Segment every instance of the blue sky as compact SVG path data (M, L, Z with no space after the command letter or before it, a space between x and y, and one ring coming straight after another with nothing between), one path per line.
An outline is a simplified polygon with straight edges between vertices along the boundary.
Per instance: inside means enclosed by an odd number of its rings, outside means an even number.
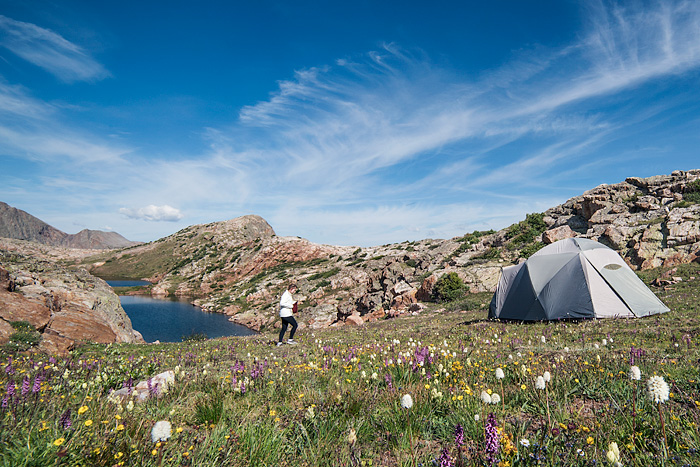
M292 2L26 1L0 0L0 200L23 210L70 234L85 228L117 231L131 240L151 241L191 225L258 213L281 235L301 236L317 243L366 246L428 238L451 238L474 230L499 229L603 183L617 183L629 176L647 176L700 167L700 2L492 1L430 2L420 1Z

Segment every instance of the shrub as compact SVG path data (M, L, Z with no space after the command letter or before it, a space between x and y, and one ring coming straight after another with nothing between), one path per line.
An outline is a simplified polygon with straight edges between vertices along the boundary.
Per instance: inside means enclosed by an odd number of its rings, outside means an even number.
M683 196L683 200L695 204L700 203L700 178L691 183L686 186Z
M433 289L433 297L438 302L448 302L462 298L468 290L468 288L463 282L461 278L454 271L449 273L445 274L438 279Z
M206 334L202 332L192 332L190 335L182 336L182 342L197 342L206 341L208 338Z
M528 244L520 250L520 256L527 259L528 258L545 246L543 242L534 242Z

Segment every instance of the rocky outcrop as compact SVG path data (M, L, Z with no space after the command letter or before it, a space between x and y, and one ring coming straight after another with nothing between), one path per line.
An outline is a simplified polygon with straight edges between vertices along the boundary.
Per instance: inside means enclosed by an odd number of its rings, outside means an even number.
M546 220L551 227L541 237L545 244L574 235L592 239L605 244L618 251L633 268L644 269L690 262L697 259L700 249L700 205L684 202L684 195L692 184L700 179L700 170L676 171L671 174L646 178L631 177L620 183L612 185L602 185L545 212Z
M87 342L107 343L120 342L143 342L142 336L132 329L131 322L121 306L118 297L106 283L83 270L71 271L53 263L0 250L0 321L5 324L17 321L26 321L43 336L39 348L50 353L62 353L72 348L76 343Z

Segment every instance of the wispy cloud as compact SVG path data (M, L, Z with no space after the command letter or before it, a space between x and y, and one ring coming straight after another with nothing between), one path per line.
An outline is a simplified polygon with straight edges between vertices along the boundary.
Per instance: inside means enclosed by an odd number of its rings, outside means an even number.
M179 209L166 205L159 206L151 205L135 209L129 208L123 208L119 209L119 212L128 218L159 222L161 221L174 222L181 220L184 216Z
M633 167L635 159L647 161L650 154L616 153L614 144L665 123L665 115L686 102L685 95L657 100L655 94L672 87L673 80L700 67L700 3L693 1L665 2L623 5L616 2L585 3L588 24L575 40L558 48L536 46L477 78L464 77L446 65L440 66L420 51L387 44L373 52L298 71L264 101L243 108L229 126L203 129L203 148L197 153L179 154L176 161L166 155L145 154L132 144L115 145L109 138L83 131L63 122L66 109L32 98L29 90L0 82L0 149L13 156L51 164L63 186L103 186L85 197L106 212L119 211L124 219L100 218L100 222L127 233L137 220L180 222L210 222L249 213L262 214L281 235L299 235L322 242L367 245L419 238L456 236L473 229L500 228L523 218L524 213L542 210L598 183L617 157ZM85 68L72 79L98 79L106 74L86 53L47 30L0 17L0 43L22 57L48 52ZM8 31L29 38L22 43L40 52L24 52ZM698 100L697 91L689 88L684 91ZM76 173L74 163L79 161L84 172ZM54 74L63 68L51 65Z
M60 35L52 31L33 24L19 21L0 15L0 46L4 47L25 60L44 69L66 82L99 80L109 76L109 72L98 62L79 46L67 40Z

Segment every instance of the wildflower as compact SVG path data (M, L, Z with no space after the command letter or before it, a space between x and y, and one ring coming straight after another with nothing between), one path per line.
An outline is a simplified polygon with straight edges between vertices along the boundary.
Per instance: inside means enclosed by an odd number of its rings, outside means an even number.
M306 419L311 420L314 418L315 418L315 413L314 408L313 406L309 406L306 411L305 416Z
M641 378L641 372L638 366L632 366L630 367L629 376L631 380L640 380Z
M127 405L126 408L127 411L132 411L134 407L134 403L133 400L130 400Z
M486 391L482 391L480 397L481 401L485 404L489 404L492 402L492 398L491 397Z
M455 445L456 443L458 447L464 445L464 432L463 428L461 424L457 424L455 428Z
M496 426L497 424L495 416L492 412L488 414L487 421L485 428L485 450L487 459L491 465L495 458L498 451L499 446L499 442L498 433Z
M621 467L622 465L620 461L621 460L620 453L618 446L616 442L610 442L606 456L610 463L615 467Z
M172 429L171 422L162 420L157 422L152 429L151 434L151 438L154 443L158 441L166 441L171 437Z
M60 446L64 444L65 440L65 438L61 437L57 439L52 443L56 446Z
M21 390L21 394L23 397L27 395L29 393L30 389L30 381L28 376L25 376L23 380Z
M500 367L496 369L495 374L497 379L502 379L505 377L504 372Z
M72 423L70 416L71 414L71 410L69 407L61 416L59 420L59 424L64 430L68 430L71 427Z
M413 406L413 400L410 394L405 394L401 399L401 404L402 408L409 409Z
M501 399L498 393L493 393L491 396L491 402L492 404L496 404L500 403Z
M81 415L87 411L88 409L88 407L86 406L81 406L78 410L78 414Z
M536 384L535 385L536 389L544 390L546 386L545 380L544 380L543 376L538 376L536 380Z
M349 433L347 439L349 445L352 446L356 443L357 440L356 431L354 428L351 428Z
M545 371L543 375L543 378L546 383L549 383L551 379L551 375L550 372L546 371Z
M590 436L586 439L586 443L589 445L593 445L595 440L594 439L592 436Z
M652 376L647 382L647 387L650 398L656 403L662 403L668 400L669 396L669 387L668 385L661 376Z
M453 465L452 460L447 449L443 448L441 455L438 460L438 465L441 467L452 467Z
M530 446L530 441L526 438L521 438L519 442L521 446L526 447L526 448Z
M34 380L33 386L32 389L32 393L35 394L39 392L41 387L41 376L37 375Z
M542 335L540 339L541 343L544 344L546 343L546 339L544 335Z
M94 422L90 419L84 422L84 425L87 427L91 426L93 423Z

